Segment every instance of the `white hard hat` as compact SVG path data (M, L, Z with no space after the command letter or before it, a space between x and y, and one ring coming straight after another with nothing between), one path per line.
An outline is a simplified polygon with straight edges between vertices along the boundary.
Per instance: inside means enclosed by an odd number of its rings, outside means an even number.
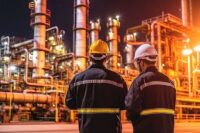
M156 62L158 53L157 52L155 48L149 44L143 44L138 48L137 49L135 52L135 55L134 60L140 59L144 59L149 61L152 62Z

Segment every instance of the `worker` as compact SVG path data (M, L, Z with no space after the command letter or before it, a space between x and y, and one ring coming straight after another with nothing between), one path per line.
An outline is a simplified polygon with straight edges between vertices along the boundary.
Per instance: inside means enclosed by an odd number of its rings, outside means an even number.
M131 120L134 129L134 133L174 133L174 113L175 109L176 93L175 88L173 83L167 76L163 74L158 71L155 65L158 55L156 49L149 44L143 44L138 48L137 48L135 52L134 61L135 67L139 70L140 74L134 80L131 86L125 99L125 103L127 112L127 116L129 120Z
M89 57L92 63L90 67L84 71L78 74L74 77L69 85L69 89L66 98L66 105L71 109L77 110L78 115L79 129L80 133L121 133L122 131L120 117L120 110L125 110L125 105L124 101L127 93L127 86L123 78L118 74L112 71L107 69L104 65L105 62L108 57L109 49L107 43L101 40L97 40L92 43L89 49Z

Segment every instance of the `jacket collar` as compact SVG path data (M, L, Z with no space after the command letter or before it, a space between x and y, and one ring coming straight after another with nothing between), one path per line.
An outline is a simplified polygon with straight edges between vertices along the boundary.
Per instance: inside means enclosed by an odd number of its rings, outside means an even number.
M158 72L158 69L154 66L149 66L151 67L147 67L144 71L143 70L141 74L148 72Z
M93 63L89 68L89 69L92 68L97 68L106 69L104 65L99 63Z

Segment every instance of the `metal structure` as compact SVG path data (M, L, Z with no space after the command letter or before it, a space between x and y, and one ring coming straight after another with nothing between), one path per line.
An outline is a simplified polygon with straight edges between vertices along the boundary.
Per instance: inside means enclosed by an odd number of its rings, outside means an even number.
M119 16L116 16L116 18L109 18L108 21L107 25L108 29L107 41L108 41L111 54L110 63L111 68L116 69L117 69L118 59L118 50L119 52L118 47L119 38L118 33L118 29L120 26Z
M87 36L87 32L88 14L89 4L89 0L74 0L74 29L73 35L74 39L73 41L74 45L73 45L77 62L78 68L79 66L81 70L83 70L85 69L87 64L87 60L86 56L87 56L86 52Z
M96 40L100 39L99 38L99 32L101 29L100 22L99 18L96 22L90 21L90 44Z
M199 77L199 69L195 69L197 64L193 60L192 54L187 51L185 55L182 51L186 48L193 47L198 41L200 34L197 30L194 29L189 26L183 25L185 22L182 24L182 20L170 14L162 14L162 15L142 21L141 25L129 28L127 32L126 40L128 44L133 46L133 49L135 49L141 44L145 42L150 43L157 49L159 57L157 67L158 65L159 70L169 76L174 82L177 89L177 105L176 109L177 113L177 119L182 119L186 114L190 116L194 116L199 112L198 108L200 108L199 101L199 89L200 91L199 84L197 80ZM145 39L139 42L132 37L129 37L136 33L138 34L138 38L143 35Z
M31 10L31 25L34 30L34 34L33 39L27 40L5 36L1 37L0 46L0 119L4 122L26 120L53 120L57 122L62 120L65 121L69 119L75 120L76 113L68 110L64 101L67 91L67 86L75 74L87 68L87 47L86 45L89 40L89 36L88 31L90 31L90 43L99 38L99 32L101 28L100 21L91 22L88 27L88 16L89 0L74 0L74 20L73 45L74 49L72 53L68 53L64 45L63 38L64 32L56 26L49 28L50 24L49 18L51 15L50 11L46 8L47 0L35 0L34 2L30 2L29 7ZM107 40L109 44L111 53L107 67L115 71L123 76L129 86L138 73L133 66L134 51L140 44L147 43L151 43L158 51L159 56L157 65L160 71L169 76L174 82L177 89L177 97L176 116L177 120L188 119L199 120L200 98L200 72L199 68L200 63L199 58L200 46L195 46L200 39L200 32L196 30L192 24L191 14L188 4L188 0L182 0L182 20L170 14L165 14L144 20L140 25L128 28L125 36L126 48L126 61L123 65L122 58L119 54L118 45L119 40L118 31L120 24L119 17L109 19L107 24L108 30ZM195 47L195 52L188 52L188 48ZM181 51L186 50L183 55Z

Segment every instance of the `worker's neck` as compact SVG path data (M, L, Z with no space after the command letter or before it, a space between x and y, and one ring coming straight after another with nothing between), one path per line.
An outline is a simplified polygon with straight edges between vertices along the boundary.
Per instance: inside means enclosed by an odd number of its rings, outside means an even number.
M142 71L144 71L148 68L150 67L154 67L156 66L152 64L148 64L144 63L144 65L142 67Z

